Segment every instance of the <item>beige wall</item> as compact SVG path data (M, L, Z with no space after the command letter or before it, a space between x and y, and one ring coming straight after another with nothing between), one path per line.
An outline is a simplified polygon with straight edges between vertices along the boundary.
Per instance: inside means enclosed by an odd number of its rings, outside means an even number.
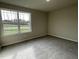
M55 11L51 11L49 14L49 19L48 23L49 21L48 26L48 34L54 36L55 36L66 39L74 41L77 41L77 7L75 4L74 6L63 8Z
M2 45L7 45L23 41L34 38L42 36L47 35L48 32L48 35L56 36L61 38L68 39L73 41L77 41L77 7L75 6L73 6L61 9L55 11L51 11L48 15L46 12L39 11L37 10L27 9L29 8L24 8L16 6L4 4L3 3L1 4L0 2L0 7L3 8L10 8L16 10L20 10L28 12L31 12L32 16L31 15L32 27L32 32L28 33L18 34L20 35L14 35L5 37L4 36L1 40Z
M14 43L19 42L30 39L42 36L47 35L47 13L40 11L29 9L18 8L18 9L23 10L29 12L31 12L32 15L31 16L32 28L32 32L28 33L18 34L20 35L14 35L6 37L3 37L2 40L2 44L5 45L13 44ZM2 4L2 6L0 5L2 7L6 8L5 7L9 8L13 8L14 10L13 6L11 7L12 6L7 6ZM15 9L17 9L16 7Z

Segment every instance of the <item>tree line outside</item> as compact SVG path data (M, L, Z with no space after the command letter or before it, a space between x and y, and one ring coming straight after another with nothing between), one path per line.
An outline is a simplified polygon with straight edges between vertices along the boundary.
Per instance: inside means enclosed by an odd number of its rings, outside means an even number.
M12 24L16 25L18 22L18 20L16 19L12 20L2 20L3 24ZM19 23L22 25L28 25L29 23L29 21L27 21L19 19Z

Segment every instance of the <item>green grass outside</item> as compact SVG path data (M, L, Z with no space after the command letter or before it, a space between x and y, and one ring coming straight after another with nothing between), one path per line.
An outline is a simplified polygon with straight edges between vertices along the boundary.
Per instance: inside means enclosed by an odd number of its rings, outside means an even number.
M17 34L18 32L18 26L16 25L8 24L4 24L3 27L4 31L3 34L4 36L8 35ZM21 33L30 32L30 27L27 25L20 25L20 31Z

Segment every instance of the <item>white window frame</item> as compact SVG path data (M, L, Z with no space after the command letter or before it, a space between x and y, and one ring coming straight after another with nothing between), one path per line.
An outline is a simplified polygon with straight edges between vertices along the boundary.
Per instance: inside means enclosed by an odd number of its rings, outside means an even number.
M5 36L11 36L15 35L28 33L32 32L32 25L31 20L32 22L31 17L31 12L23 11L16 10L12 9L2 8L0 8L0 14L1 16L1 10L8 10L9 12L9 10L17 12L17 18L18 22L17 26L18 28L18 32L14 34L8 35ZM20 31L20 27L19 18L19 12L28 13L30 14L30 18L29 21L30 21L29 28L30 26L30 31L29 32L25 32L21 33ZM1 23L0 21L2 30L1 34L4 34L3 33L3 28L2 17L0 16L0 19ZM4 35L0 35L2 36Z

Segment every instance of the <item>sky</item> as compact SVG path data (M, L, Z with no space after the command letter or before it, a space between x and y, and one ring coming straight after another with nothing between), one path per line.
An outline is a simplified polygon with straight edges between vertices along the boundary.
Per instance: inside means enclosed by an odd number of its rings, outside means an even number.
M2 18L2 20L13 20L18 18L17 16L17 12L13 11L3 10L1 10ZM30 15L31 17L30 13L25 13L19 12L19 20L20 19L24 19L22 20L29 21L30 19Z

